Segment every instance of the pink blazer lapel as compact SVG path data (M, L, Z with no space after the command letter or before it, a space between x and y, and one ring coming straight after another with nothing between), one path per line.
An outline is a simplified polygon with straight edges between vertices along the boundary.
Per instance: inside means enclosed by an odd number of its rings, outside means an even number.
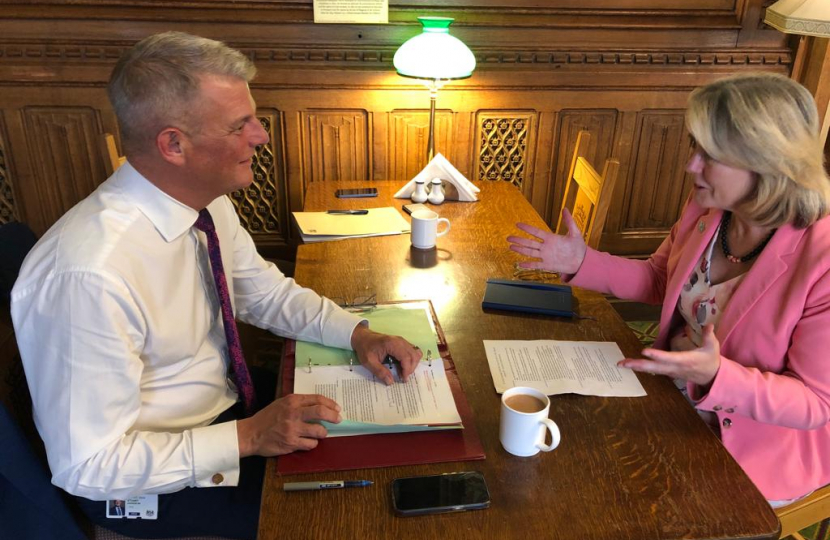
M789 265L786 261L787 256L793 253L805 232L788 225L779 229L764 249L743 280L735 290L725 309L718 325L717 337L722 346L741 319L746 315L780 276L787 271Z
M691 234L686 239L681 239L680 254L676 264L670 271L661 316L661 332L658 341L663 347L667 346L669 327L676 311L678 301L682 287L714 235L722 215L721 211L713 211L699 217Z

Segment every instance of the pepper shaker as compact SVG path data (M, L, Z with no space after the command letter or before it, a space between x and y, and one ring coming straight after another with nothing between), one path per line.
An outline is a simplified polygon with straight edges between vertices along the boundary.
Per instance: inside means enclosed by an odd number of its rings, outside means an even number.
M427 201L428 195L426 189L424 180L416 180L415 182L416 186L415 189L411 195L411 199L413 203L423 203Z
M439 205L443 203L445 199L442 182L440 178L433 178L431 182L431 190L428 196L428 201L432 204Z

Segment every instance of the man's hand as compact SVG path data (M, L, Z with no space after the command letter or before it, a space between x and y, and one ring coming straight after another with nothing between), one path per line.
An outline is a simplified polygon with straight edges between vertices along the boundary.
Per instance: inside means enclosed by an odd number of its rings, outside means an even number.
M580 230L567 209L563 209L561 214L568 229L568 235L560 235L539 229L523 223L516 223L519 229L535 237L534 239L517 236L508 236L507 241L511 243L510 248L514 252L537 259L533 261L524 261L518 264L521 268L538 269L565 274L575 274L579 269L585 257L587 248Z
M335 401L321 395L306 395L292 394L276 400L251 417L237 421L237 428L240 458L252 455L271 456L283 455L298 450L309 450L318 446L318 439L326 438L327 430L317 422L322 420L333 423L341 422L340 408Z
M700 347L688 351L676 352L665 351L654 349L646 349L641 353L649 360L637 359L625 359L618 362L618 366L653 374L662 374L674 378L680 378L694 383L704 388L708 387L714 379L720 367L720 356L719 343L715 335L713 325L709 324L703 328L702 343Z
M355 327L351 339L351 345L362 365L372 372L375 377L388 385L394 384L394 379L389 369L382 364L388 354L400 362L401 370L401 377L405 383L417 366L423 352L414 347L407 341L401 337L377 333L372 331L362 323Z

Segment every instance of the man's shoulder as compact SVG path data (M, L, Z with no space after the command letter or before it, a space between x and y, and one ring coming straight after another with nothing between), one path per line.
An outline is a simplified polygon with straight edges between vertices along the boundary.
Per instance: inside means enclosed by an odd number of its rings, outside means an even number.
M34 276L75 270L93 272L97 270L106 271L117 265L122 255L130 250L130 235L135 233L136 228L147 227L142 222L142 215L130 198L108 181L62 216L42 237L28 255L19 275L23 279Z

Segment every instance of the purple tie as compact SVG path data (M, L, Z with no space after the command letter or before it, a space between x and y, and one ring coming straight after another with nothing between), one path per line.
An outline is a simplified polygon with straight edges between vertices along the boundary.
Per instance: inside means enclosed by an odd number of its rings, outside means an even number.
M231 377L241 395L246 415L250 417L254 412L255 396L253 384L244 358L237 328L234 317L227 283L222 261L218 237L212 217L207 209L202 209L194 226L206 234L209 257L213 275L221 307L223 322L231 363L232 372Z

